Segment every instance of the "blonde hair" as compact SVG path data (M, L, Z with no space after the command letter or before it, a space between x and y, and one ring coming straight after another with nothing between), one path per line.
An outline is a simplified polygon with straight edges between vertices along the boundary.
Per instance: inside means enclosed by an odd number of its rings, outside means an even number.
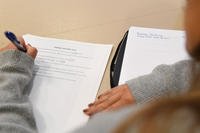
M175 124L173 123L175 118L179 115L177 114L182 114L181 112L189 112L190 115L194 118L192 122L186 123L186 124L190 125L187 130L183 129L184 131L190 133L196 129L196 128L200 128L200 69L198 65L193 64L193 66L192 70L194 75L192 85L190 90L187 94L176 96L172 98L164 99L162 99L155 103L145 108L137 113L132 115L121 124L114 132L117 133L127 133L135 131L135 132L146 133L164 133L171 132L173 127L180 123L182 124L183 121L176 121L175 119ZM183 113L183 116L186 116L185 113Z

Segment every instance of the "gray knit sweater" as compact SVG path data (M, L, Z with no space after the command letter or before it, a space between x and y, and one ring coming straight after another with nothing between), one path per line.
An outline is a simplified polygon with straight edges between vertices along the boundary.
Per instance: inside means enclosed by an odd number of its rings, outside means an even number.
M29 56L19 51L15 50L7 50L9 51L0 52L0 133L33 133L37 132L37 129L32 110L32 107L27 93L25 93L29 91L27 89L32 77L33 59ZM173 65L162 65L155 68L151 74L139 77L135 79L126 82L131 89L132 93L136 99L136 104L141 104L158 98L162 96L167 96L179 94L186 91L189 85L190 73L190 61L182 61ZM128 107L115 112L101 113L94 116L85 126L78 129L73 132L88 133L97 133L110 132L123 120L128 116L128 114L137 109L133 106L134 107Z

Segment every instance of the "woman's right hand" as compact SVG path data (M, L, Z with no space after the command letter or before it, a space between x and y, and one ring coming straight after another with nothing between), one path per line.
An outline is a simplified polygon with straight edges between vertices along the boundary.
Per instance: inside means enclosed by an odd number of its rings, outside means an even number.
M36 58L37 53L37 49L34 47L33 47L29 44L26 45L24 39L21 37L18 38L21 44L25 47L26 47L27 51L26 54L30 56L34 59ZM16 46L14 44L10 43L8 45L2 48L0 48L0 52L3 51L10 50L11 49L18 50Z

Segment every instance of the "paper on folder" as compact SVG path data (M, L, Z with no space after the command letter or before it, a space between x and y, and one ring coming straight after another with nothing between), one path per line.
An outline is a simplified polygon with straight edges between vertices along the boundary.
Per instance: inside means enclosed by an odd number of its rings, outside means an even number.
M94 100L100 85L112 47L112 45L107 45L86 43L71 41L57 39L47 38L40 37L31 35L23 35L25 41L38 49L38 54L35 60L34 75L32 90L30 94L30 98L33 105L34 114L36 118L36 122L40 133L64 133L69 132L79 126L85 123L89 118L84 114L82 110L86 107L88 103Z
M185 31L170 30L156 29L150 28L134 27L130 27L126 47L120 75L119 84L123 84L124 83L128 80L147 74L151 73L154 68L158 65L163 64L172 64L178 61L186 59L190 59L186 51L185 46Z

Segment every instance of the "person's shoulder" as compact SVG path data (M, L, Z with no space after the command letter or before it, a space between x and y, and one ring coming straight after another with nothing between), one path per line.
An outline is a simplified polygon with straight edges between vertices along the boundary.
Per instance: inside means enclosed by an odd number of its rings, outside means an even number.
M190 66L194 63L193 60L189 59L187 60L182 60L177 62L172 66L183 67Z

